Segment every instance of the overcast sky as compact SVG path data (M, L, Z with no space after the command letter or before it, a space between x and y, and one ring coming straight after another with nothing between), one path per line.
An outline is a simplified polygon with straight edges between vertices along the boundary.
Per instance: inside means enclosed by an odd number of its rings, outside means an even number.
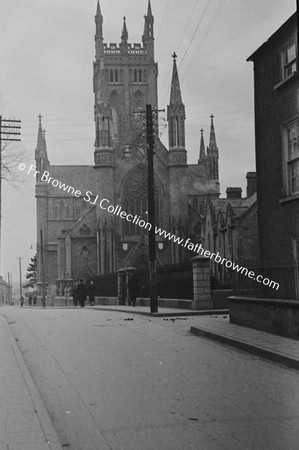
M220 160L221 195L225 196L227 186L241 186L246 196L245 179L247 171L255 171L253 109L253 82L252 63L246 62L246 58L258 47L295 11L296 0L151 0L155 22L155 48L159 71L159 107L166 108L169 99L172 64L171 54L176 51L183 100L186 110L186 141L189 163L197 163L199 148L200 128L204 129L205 144L208 145L210 114L213 113ZM27 164L34 163L38 121L37 116L42 113L47 142L49 159L52 164L93 164L94 127L93 122L93 92L92 87L96 0L11 0L2 3L0 18L0 91L2 107L1 112L4 117L16 117L22 119L22 143L15 148L24 154ZM34 179L25 175L18 191L4 182L2 209L2 258L1 273L13 272L13 280L19 279L17 257L23 257L22 264L24 276L30 259L36 251L36 226L34 188ZM101 0L105 41L119 43L124 15L127 23L130 42L140 42L148 0ZM161 127L161 139L167 146L167 129Z

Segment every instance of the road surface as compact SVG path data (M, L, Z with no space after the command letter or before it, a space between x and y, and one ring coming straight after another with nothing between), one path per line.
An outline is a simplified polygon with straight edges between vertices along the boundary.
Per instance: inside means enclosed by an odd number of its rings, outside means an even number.
M46 309L11 307L4 307L0 310L9 324L64 447L77 450L182 450L186 449L215 450L221 449L230 450L263 449L294 450L299 448L299 374L295 371L189 333L190 326L200 323L200 317L189 317L184 320L175 320L88 309Z

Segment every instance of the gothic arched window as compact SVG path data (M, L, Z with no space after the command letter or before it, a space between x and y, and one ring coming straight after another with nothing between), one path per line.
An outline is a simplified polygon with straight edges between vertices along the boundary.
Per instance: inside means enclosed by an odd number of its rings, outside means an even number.
M64 218L64 202L62 199L59 203L59 216L60 220L62 218Z
M117 84L119 80L118 72L118 69L115 69L115 78L114 80Z
M137 83L138 81L138 73L137 69L134 69L134 82Z
M148 222L147 207L147 172L145 166L138 166L134 171L129 174L124 184L122 194L122 200L123 208L127 214L132 214L132 221L124 220L122 224L123 228L123 236L139 236L148 232L144 227L142 227L135 223L143 219L146 223ZM160 220L160 212L161 211L159 190L155 183L155 225L159 226Z
M114 82L114 73L113 69L110 69L110 81L111 83Z
M142 69L139 69L138 74L138 81L141 82L142 82Z

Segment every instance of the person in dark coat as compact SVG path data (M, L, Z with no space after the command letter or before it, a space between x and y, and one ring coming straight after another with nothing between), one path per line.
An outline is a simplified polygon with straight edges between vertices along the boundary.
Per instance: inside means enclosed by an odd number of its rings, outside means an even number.
M29 306L32 306L32 296L30 293L28 300Z
M77 286L75 285L72 290L73 304L75 306L77 306Z
M94 281L91 281L89 286L88 289L89 302L91 306L94 306L94 300L96 291L96 287L93 282Z
M128 281L127 288L128 286L129 298L129 305L131 305L132 304L135 308L136 303L136 299L139 294L139 283L135 275L136 274L132 274Z
M81 278L80 282L77 287L77 298L80 303L80 306L83 307L85 306L86 297L87 293L87 289L86 284L84 284L82 279Z

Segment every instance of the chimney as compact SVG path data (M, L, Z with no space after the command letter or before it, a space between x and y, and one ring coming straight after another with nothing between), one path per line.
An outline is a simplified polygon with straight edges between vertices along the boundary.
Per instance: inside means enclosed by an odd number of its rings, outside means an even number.
M246 196L249 197L250 197L256 192L257 188L257 183L256 172L248 172L246 176L247 181Z
M240 187L228 187L226 191L227 197L227 199L241 199L242 195L242 188Z

